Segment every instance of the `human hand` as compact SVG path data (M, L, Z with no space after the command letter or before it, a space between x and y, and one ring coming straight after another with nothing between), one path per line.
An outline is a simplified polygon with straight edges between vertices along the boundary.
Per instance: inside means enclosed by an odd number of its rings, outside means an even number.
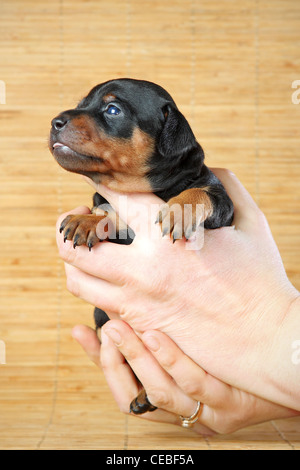
M235 210L234 227L225 227L217 230L205 231L204 247L200 250L187 250L190 241L178 240L174 246L170 238L162 238L159 227L154 224L156 211L149 211L152 204L160 205L161 201L152 194L141 194L127 195L127 205L131 210L127 220L137 236L131 246L121 246L104 242L96 246L91 254L84 245L73 250L70 242L63 243L62 237L58 235L57 241L61 257L66 261L68 288L72 293L105 310L111 318L122 318L138 333L155 328L166 333L188 355L208 372L225 382L272 401L294 408L300 407L298 395L294 391L297 386L297 379L293 374L290 358L290 348L293 340L300 337L298 317L295 312L288 315L289 309L298 294L287 279L281 259L265 218L252 199L234 175L225 170L213 170L225 186L234 204ZM119 204L119 195L102 186L96 188L120 213L121 218L125 219L124 207Z
M153 412L144 414L139 417L149 420L179 425L183 424L179 416L192 416L199 400L202 404L199 418L193 427L194 432L204 435L211 435L216 433L225 434L231 433L244 427L275 419L289 418L300 414L294 411L274 404L225 384L208 374L181 351L170 338L158 331L147 331L139 338L125 322L118 320L112 320L105 324L101 331L101 344L95 331L88 327L82 325L76 326L73 330L73 336L83 348L93 362L103 370L106 380L119 407L123 413L129 413L129 406L132 400L138 393L141 387L135 376L143 383L150 401L159 408Z

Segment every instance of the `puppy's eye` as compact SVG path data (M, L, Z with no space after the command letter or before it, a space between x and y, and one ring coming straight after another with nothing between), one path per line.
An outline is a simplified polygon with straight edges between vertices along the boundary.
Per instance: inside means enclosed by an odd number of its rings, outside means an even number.
M110 105L106 108L105 112L110 115L115 116L120 114L121 112L121 111L117 106L113 105Z

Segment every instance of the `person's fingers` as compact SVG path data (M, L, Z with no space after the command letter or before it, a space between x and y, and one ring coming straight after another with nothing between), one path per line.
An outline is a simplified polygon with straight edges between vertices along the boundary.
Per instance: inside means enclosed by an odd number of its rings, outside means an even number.
M129 413L129 406L132 399L139 393L140 387L130 367L126 362L123 356L110 338L106 335L103 326L101 332L101 344L100 363L107 382L114 397L121 411L125 413Z
M101 335L102 344L100 347L100 342L96 332L90 327L83 325L76 325L72 331L72 336L81 346L88 356L96 365L102 369L111 391L121 411L125 413L129 413L129 406L132 400L139 393L140 387L130 367L119 350L103 331ZM163 410L158 409L154 412L145 414L140 417L153 421L180 425L181 421L177 415ZM215 433L210 428L197 422L193 431L203 435L210 435Z
M196 363L182 352L178 347L168 336L161 332L156 330L148 330L141 337L142 341L151 352L164 370L170 375L181 389L184 392L195 400L199 401L211 407L217 407L232 395L232 391L231 387L208 374Z
M79 343L86 353L91 360L100 368L100 343L99 339L95 330L87 326L83 325L76 325L72 331L72 337Z
M74 250L72 241L68 241L64 242L64 237L57 230L57 245L60 257L67 263L71 265L76 266L85 272L103 279L105 279L116 284L121 284L123 278L132 272L132 264L134 260L132 258L132 250L131 245L128 246L111 243L104 241L94 246L90 252L88 246L77 246ZM120 271L117 267L121 264L123 277L120 279ZM111 269L113 265L115 269Z
M171 377L162 369L153 356L143 344L133 331L128 324L120 320L112 320L105 324L102 329L107 336L113 341L125 358L143 385L145 389L150 402L155 406L178 415L188 416L192 415L196 407L196 401L185 394L174 383Z
M125 360L123 355L119 351L119 350L103 331L101 335L102 345L100 345L100 341L95 330L85 325L76 325L72 331L72 336L81 346L88 356L97 366L103 370L106 379L114 397L121 411L125 413L129 413L129 406L131 401L138 394L140 387L130 367ZM157 410L149 416L149 413L143 417L156 421L160 421L174 424L178 424L177 417L170 413L161 410ZM202 433L207 430L201 428Z
M246 189L241 183L234 173L227 169L211 168L211 171L220 179L233 203L234 207L234 222L236 229L246 230L256 228L258 223L263 219L263 215L256 203Z
M117 403L120 409L124 413L129 414L131 401L136 397L140 390L140 385L137 381L135 376L132 370L115 344L105 333L104 329L101 330L101 339L102 343L101 350L101 366L104 374L113 396ZM158 408L157 410L137 416L137 417L151 421L178 425L182 425L178 415ZM197 422L192 430L202 435L211 435L216 434L210 428Z
M118 312L121 305L126 301L123 299L124 293L122 289L116 285L86 273L74 266L65 263L65 268L67 279L67 288L73 295L86 301L92 305L107 311Z

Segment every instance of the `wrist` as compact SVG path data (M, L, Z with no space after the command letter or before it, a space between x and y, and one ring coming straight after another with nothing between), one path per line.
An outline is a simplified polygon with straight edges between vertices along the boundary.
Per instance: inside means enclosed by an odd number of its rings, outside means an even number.
M268 399L292 409L300 411L299 381L300 377L300 296L297 292L289 301L288 305L282 312L281 317L281 321L275 325L276 328L271 339L271 344L264 364L262 364L262 382L264 385L264 393L268 395Z

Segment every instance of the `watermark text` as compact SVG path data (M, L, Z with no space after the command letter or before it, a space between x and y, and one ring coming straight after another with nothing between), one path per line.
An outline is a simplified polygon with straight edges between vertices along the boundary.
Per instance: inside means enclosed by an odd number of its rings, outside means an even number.
M300 80L295 80L292 84L292 88L297 90L292 94L292 103L297 105L300 104Z
M291 358L293 364L295 365L299 365L300 363L300 340L294 340L292 344L292 349L294 349L294 351Z
M127 239L128 235L134 239L134 233L137 233L144 238L149 238L152 240L159 240L163 236L169 236L174 241L182 239L186 240L185 250L199 250L203 247L204 241L204 230L205 210L204 204L185 204L182 206L179 204L174 204L170 206L166 204L162 206L158 204L147 205L143 204L127 205L127 196L120 196L118 205L120 214L122 214L122 220L120 220L118 215L113 211L109 205L105 204L97 207L95 214L104 216L97 225L96 234L100 240L106 240ZM134 231L128 227L134 226Z
M6 104L6 85L4 81L2 80L0 80L0 104Z
M4 341L0 340L0 365L6 364L6 346Z

